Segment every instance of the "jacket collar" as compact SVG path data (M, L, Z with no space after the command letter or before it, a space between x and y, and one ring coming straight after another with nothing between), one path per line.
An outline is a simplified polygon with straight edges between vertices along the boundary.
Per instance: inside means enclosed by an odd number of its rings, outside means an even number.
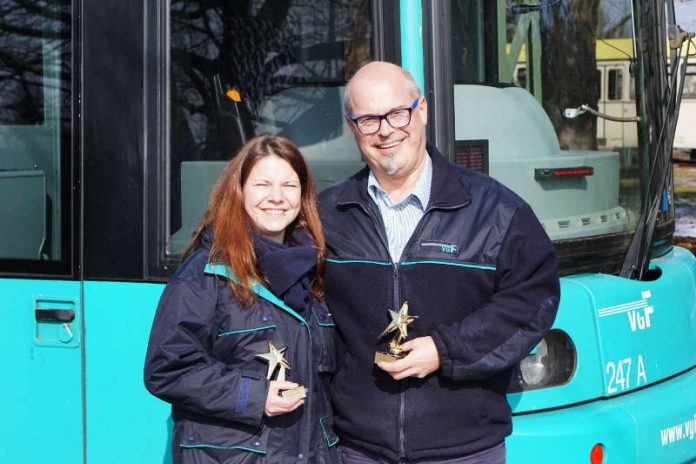
M427 144L426 148L427 154L431 157L433 169L430 202L426 207L426 211L433 208L444 209L453 209L466 206L471 200L471 195L458 170L445 159L434 146ZM369 168L365 167L349 179L345 186L338 196L337 205L344 206L355 204L367 209L371 200L367 191Z
M309 332L309 327L306 320L299 314L268 289L258 282L252 282L253 285L252 290L258 296L270 302L291 315L303 324ZM224 277L236 283L239 283L239 281L234 273L229 266L207 262L204 269L204 274L216 275Z

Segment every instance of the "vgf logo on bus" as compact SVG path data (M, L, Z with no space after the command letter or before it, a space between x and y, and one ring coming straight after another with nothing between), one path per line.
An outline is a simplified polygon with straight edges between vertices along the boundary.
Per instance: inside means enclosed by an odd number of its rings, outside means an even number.
M632 310L628 313L629 323L632 331L643 330L651 326L650 316L654 311L653 307L649 306L642 309L642 315L640 310Z
M630 356L607 362L605 368L605 373L607 377L607 394L614 394L648 383L644 359L642 354L638 354L635 358ZM641 292L641 299L634 301L600 309L598 313L598 318L626 315L631 333L649 329L652 325L651 317L654 313L654 308L647 302L652 293L648 290Z
M598 312L598 318L613 316L626 313L628 319L628 323L631 331L644 330L651 327L651 316L654 312L654 308L648 304L648 300L651 296L651 291L648 290L641 293L641 299L631 302L622 304L600 309Z

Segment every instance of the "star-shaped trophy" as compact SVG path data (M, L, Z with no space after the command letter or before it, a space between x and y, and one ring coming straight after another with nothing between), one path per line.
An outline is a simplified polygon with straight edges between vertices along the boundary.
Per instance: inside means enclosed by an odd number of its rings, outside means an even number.
M408 303L404 302L398 312L389 309L391 321L385 330L378 336L378 341L390 333L394 333L391 339L388 343L388 352L377 352L375 355L375 363L382 362L393 362L405 356L400 346L407 336L407 326L418 317L408 315Z
M279 349L270 341L268 341L268 352L264 353L256 354L255 357L268 363L267 378L269 380L273 380L275 371L278 370L275 380L280 381L286 381L286 371L291 369L289 362L285 359L284 354L288 347L285 347ZM281 391L279 395L286 398L293 397L306 398L305 388L301 385L295 388Z

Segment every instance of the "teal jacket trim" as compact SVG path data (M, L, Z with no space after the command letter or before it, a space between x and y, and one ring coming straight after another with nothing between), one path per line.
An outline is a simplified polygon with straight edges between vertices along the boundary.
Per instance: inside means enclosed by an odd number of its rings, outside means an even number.
M182 448L204 448L223 449L227 450L232 449L239 449L245 451L251 452L264 455L268 452L264 450L259 450L241 446L223 446L204 444L200 444L190 445L180 444L179 446Z
M225 332L218 334L218 337L221 337L234 334L241 333L257 331L265 330L278 327L276 326L278 325L270 325L261 327L253 328L236 330Z
M366 264L370 264L386 266L390 266L393 265L389 262L384 262L365 260L340 260L329 258L325 261L337 264L352 264L357 263Z
M485 270L495 271L496 267L491 265L487 265L468 263L459 263L431 260L425 260L423 261L412 261L399 263L403 266L421 264L434 264L470 268ZM326 261L337 264L371 264L385 266L391 266L393 263L365 260L341 260L330 258Z
M323 422L323 418L320 418L319 420L322 430L323 434L328 446L331 447L335 445L339 442L339 438L338 437L334 435L334 440L330 439L331 435L329 435L327 431Z
M403 266L422 264L434 264L451 266L469 268L485 270L494 271L496 270L496 266L488 265L477 264L467 263L458 263L441 261L431 260L426 260L422 261L418 261L404 262L400 264Z
M309 327L307 321L299 314L280 299L264 286L257 282L253 282L253 286L252 289L254 293L270 302L288 313L297 319L306 327L309 333ZM204 271L206 274L210 274L222 276L237 283L239 282L234 273L228 266L216 264L206 263Z
M335 324L331 322L325 323L327 322L322 322L318 316L317 316L316 312L312 309L312 313L319 326L328 327L335 327Z

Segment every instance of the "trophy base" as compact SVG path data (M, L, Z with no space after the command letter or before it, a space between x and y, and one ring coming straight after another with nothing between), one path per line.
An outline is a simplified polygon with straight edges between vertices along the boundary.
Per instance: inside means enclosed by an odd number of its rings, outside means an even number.
M304 386L299 386L297 387L292 389L284 390L280 392L280 396L286 398L306 398L306 394Z
M382 362L391 363L396 361L404 357L403 353L395 354L384 352L376 352L374 360L375 364Z

